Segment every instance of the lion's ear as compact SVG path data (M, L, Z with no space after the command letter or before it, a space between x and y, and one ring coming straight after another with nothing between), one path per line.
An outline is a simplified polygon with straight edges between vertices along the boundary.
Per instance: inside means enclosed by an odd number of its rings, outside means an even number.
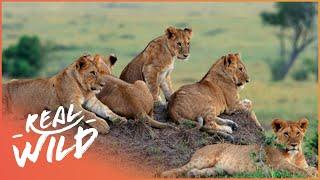
M87 68L88 62L88 56L90 55L85 55L81 57L77 60L76 67L77 70L84 69L86 66Z
M276 133L281 129L285 127L286 127L287 123L287 122L281 119L277 119L279 118L275 119L274 119L271 124L274 131Z
M306 131L308 127L309 122L308 121L306 118L303 118L298 121L299 127L304 131L302 132L306 132Z
M175 27L169 26L171 27L168 27L165 31L165 33L168 39L174 39L176 37L176 33L177 31Z
M232 54L227 54L229 55L223 56L224 58L224 64L225 66L229 66L234 63L234 59Z
M192 37L193 33L191 28L184 28L184 32L189 36L190 39Z
M239 53L235 53L235 56L239 59L241 59L241 54L238 52Z
M110 54L109 57L109 63L111 67L114 66L114 65L118 59L116 55L114 54Z

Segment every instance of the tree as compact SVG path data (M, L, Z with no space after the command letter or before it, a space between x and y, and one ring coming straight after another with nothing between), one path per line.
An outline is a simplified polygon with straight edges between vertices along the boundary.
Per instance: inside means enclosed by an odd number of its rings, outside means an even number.
M2 60L3 73L6 75L14 77L30 77L36 75L38 71L42 66L42 58L45 52L43 47L41 45L39 38L36 36L31 37L29 36L22 36L19 40L19 41L16 45L12 45L3 51L3 62Z
M316 26L315 19L317 12L317 4L309 2L287 2L283 3L279 2L275 4L277 12L265 12L261 13L262 21L266 24L277 27L279 28L279 32L276 34L279 40L280 44L280 57L282 62L283 60L283 65L278 73L276 80L280 80L284 79L287 74L294 63L297 59L300 53L304 51L310 44L316 40L316 32L315 28ZM286 44L288 41L290 50L287 50Z

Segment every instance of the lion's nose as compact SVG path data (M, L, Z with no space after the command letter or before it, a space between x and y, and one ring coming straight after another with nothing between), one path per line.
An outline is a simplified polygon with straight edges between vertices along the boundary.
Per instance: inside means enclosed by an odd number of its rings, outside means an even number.
M293 147L295 147L299 144L295 143L291 143L292 148Z

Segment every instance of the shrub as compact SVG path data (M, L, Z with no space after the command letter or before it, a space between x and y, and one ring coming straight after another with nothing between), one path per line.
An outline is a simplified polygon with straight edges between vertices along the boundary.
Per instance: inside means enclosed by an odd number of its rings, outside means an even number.
M43 66L42 58L46 51L44 47L42 47L39 38L36 36L22 36L16 45L9 46L8 48L3 51L3 62L2 60L3 74L14 77L31 77L37 74L38 70Z
M307 80L309 77L309 75L315 74L316 70L315 64L313 60L309 58L308 58L306 59L305 59L303 64L301 65L299 69L298 69L294 72L292 74L292 78L295 80L300 81Z
M281 60L277 60L275 61L267 61L271 71L272 80L274 81L278 81L283 79L282 72L281 74L282 69L285 64L285 61Z
M292 74L292 78L297 81L302 81L307 80L309 76L309 72L307 71L303 68L302 68L298 70L297 70Z

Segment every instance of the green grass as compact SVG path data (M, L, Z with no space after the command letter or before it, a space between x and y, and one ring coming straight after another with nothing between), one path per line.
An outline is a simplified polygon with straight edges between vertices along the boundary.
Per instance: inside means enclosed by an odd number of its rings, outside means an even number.
M222 178L231 178L229 177L236 178L304 178L306 177L300 174L291 173L287 171L271 170L267 172L262 170L258 170L252 173L238 173L231 175L233 176L226 174L222 173L217 176L217 177Z
M45 43L50 42L65 47L50 53L44 58L46 65L40 72L40 76L51 76L72 62L84 53L117 54L119 59L113 73L118 76L127 63L147 45L150 40L162 34L167 26L172 25L180 27L193 27L194 36L191 42L191 59L186 62L177 61L172 76L175 90L182 85L195 82L201 78L216 59L229 52L241 52L242 56L250 75L251 81L241 93L242 98L252 99L257 117L266 129L270 131L270 123L273 118L279 117L290 120L297 120L302 117L307 117L310 121L310 127L307 134L307 138L317 132L317 87L314 79L302 82L293 81L290 76L282 82L272 82L269 68L267 62L278 58L279 45L275 35L276 29L262 24L259 15L262 11L273 9L273 3L156 3L134 4L126 3L122 4L98 3L3 3L3 32L2 36L4 48L17 42L18 38L23 35L38 35ZM316 59L314 44L301 54L292 71L302 65L305 58Z

